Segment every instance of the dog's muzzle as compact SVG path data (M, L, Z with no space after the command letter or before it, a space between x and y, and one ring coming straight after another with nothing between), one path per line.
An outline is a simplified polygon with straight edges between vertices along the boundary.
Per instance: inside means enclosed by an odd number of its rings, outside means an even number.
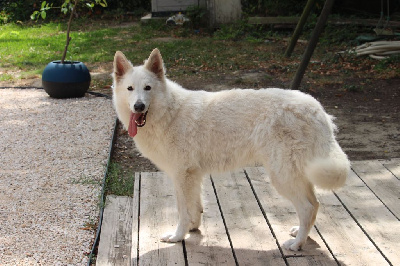
M146 119L148 111L144 112L146 113L140 113L137 118L136 117L135 124L139 127L143 127L146 123Z

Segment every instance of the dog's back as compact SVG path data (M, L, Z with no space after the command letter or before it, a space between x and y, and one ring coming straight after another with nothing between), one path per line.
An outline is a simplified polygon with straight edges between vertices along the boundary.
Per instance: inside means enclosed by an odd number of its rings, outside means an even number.
M217 92L189 91L182 89L179 85L168 82L166 88L171 97L164 97L170 100L159 109L156 105L150 107L156 113L167 112L161 121L152 121L149 113L148 122L152 127L150 132L143 128L143 139L139 134L136 142L141 146L154 141L152 134L163 136L162 147L158 146L154 153L160 153L161 148L168 156L168 164L181 165L200 168L206 173L225 171L251 164L273 161L275 165L281 165L280 159L286 164L290 161L299 169L304 169L304 164L313 159L327 157L330 151L330 145L335 142L334 135L335 127L330 116L325 113L321 105L312 97L301 92L278 89L248 90L233 90ZM147 154L150 158L154 156Z

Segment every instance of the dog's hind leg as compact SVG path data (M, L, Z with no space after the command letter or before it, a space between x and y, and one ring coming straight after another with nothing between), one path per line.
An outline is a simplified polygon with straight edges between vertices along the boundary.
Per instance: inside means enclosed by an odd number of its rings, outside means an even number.
M293 204L296 210L299 219L300 225L292 228L290 231L290 235L295 236L295 239L291 239L283 243L284 248L295 251L301 250L306 242L308 235L315 221L319 206L319 203L315 195L314 189L313 185L302 177L296 177L296 179L289 178L286 182L281 182L285 179L277 179L275 176L271 176L272 183L280 194L289 199Z
M173 179L175 190L177 202L177 206L179 215L179 220L178 225L175 232L166 234L162 236L161 240L167 242L177 242L183 240L185 236L189 230L196 230L200 226L202 209L201 196L201 189L202 179L201 175L198 175L188 171L186 171L185 174L175 176Z
M198 189L198 191L193 191L193 202L192 206L189 206L189 211L191 219L191 223L189 229L189 231L196 231L200 227L201 221L201 216L203 212L203 207L201 195L201 184L196 186L198 187L192 189Z
M316 198L312 187L311 187L307 196L303 195L298 198L292 198L291 200L296 209L300 223L300 225L291 228L290 233L296 239L291 239L285 242L283 245L286 249L288 249L295 251L302 249L302 248L306 242L309 233L313 225L314 225L319 206L319 203Z

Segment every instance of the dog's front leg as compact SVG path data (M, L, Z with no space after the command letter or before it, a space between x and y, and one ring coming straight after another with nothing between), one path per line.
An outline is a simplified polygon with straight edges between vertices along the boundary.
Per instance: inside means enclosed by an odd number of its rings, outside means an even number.
M175 232L171 233L168 233L162 236L161 240L165 242L175 242L182 241L189 230L190 222L187 203L187 197L185 194L182 182L178 182L177 180L174 180L175 186L175 191L176 195L178 212L179 216L179 220L178 225Z
M185 237L189 230L197 229L200 224L202 208L200 195L201 193L201 186L202 180L201 176L196 175L192 173L190 175L186 170L185 174L176 176L173 180L175 189L179 219L178 225L175 232L166 234L160 239L165 242L175 242L182 241Z

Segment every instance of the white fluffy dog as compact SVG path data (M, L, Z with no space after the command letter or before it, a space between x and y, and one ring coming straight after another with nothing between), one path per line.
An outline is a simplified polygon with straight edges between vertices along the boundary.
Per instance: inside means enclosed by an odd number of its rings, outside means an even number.
M326 113L320 103L311 96L298 91L278 89L243 90L237 89L217 92L189 91L166 78L161 55L158 49L154 49L147 61L141 66L134 67L120 51L116 52L114 60L113 87L113 100L117 114L142 154L168 175L173 181L177 198L179 221L176 231L162 236L161 241L174 242L183 240L188 231L199 228L202 213L201 192L202 177L208 174L232 170L256 163L263 164L277 191L293 203L299 216L300 226L291 230L291 234L297 238L284 242L284 248L296 251L302 248L315 221L319 205L314 192L314 185L326 189L334 189L343 186L350 168L350 163L335 139L335 127L330 116Z

